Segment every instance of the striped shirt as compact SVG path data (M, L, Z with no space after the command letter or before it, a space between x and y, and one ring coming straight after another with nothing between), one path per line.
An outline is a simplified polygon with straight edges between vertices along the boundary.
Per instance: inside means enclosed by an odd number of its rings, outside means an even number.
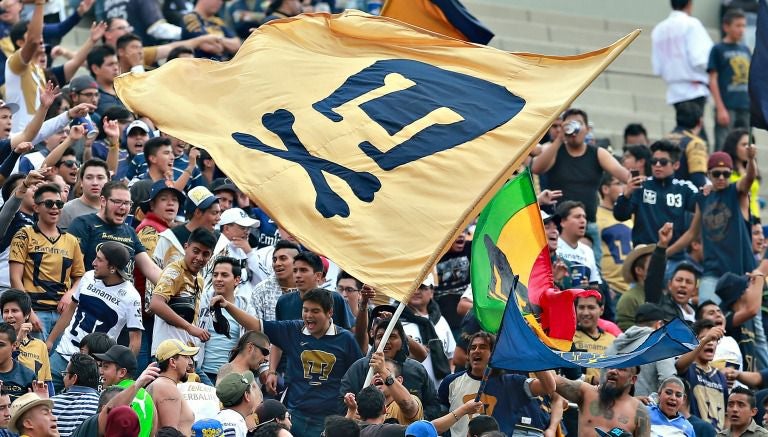
M57 426L61 437L69 437L73 432L85 419L96 414L98 409L99 397L98 391L92 388L81 386L71 386L64 393L54 396L52 399L54 403L53 413L57 418Z

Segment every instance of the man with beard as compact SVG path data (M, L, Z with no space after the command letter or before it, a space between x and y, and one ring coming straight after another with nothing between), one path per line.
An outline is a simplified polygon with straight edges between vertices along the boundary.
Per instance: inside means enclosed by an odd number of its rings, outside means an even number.
M128 250L132 260L126 268L126 272L132 272L134 265L139 269L150 282L155 283L160 275L160 270L151 259L131 226L125 222L133 203L127 186L121 182L115 181L109 181L103 186L101 194L101 207L99 213L77 217L67 230L79 239L85 265L92 265L96 255L96 247L104 241L115 241L124 245ZM63 300L66 305L69 299Z
M535 378L529 378L525 375L515 374L500 375L492 372L481 398L485 408L484 414L494 417L498 422L503 433L507 435L516 435L520 432L527 432L536 435L550 428L554 431L559 424L559 420L551 421L549 415L544 412L537 397L554 394L555 380L553 372L549 371L535 372ZM470 337L469 346L469 369L447 376L441 383L438 393L441 404L450 410L457 409L466 402L474 399L480 388L485 370L488 365L496 339L494 335L482 331ZM469 417L461 417L451 428L451 437L467 437ZM559 408L562 413L562 403L556 402L553 408Z
M193 362L193 358L198 352L200 348L188 346L178 339L168 339L159 344L154 355L157 359L160 371L158 378L146 387L156 407L158 429L169 426L181 431L185 435L192 435L192 425L195 419L194 412L177 387L178 383L187 381L187 369Z
M727 402L728 388L725 375L711 365L715 355L716 342L724 336L724 330L709 319L698 320L694 325L694 331L700 342L694 350L680 357L675 364L679 375L690 383L690 392L686 394L690 400L690 411L692 415L697 416L709 423L719 432L725 428L725 410Z
M638 367L629 368L612 368L604 369L599 386L593 386L585 382L569 380L559 376L556 378L557 384L557 393L579 406L579 427L578 436L583 437L597 437L596 428L606 431L618 427L637 436L650 437L650 419L645 405L630 394L637 377Z

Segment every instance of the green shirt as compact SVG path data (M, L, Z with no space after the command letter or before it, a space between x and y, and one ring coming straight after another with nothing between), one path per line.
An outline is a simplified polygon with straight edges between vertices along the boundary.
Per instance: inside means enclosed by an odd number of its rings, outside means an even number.
M617 305L616 315L617 317L617 324L622 331L626 331L630 327L635 325L635 317L638 307L646 301L645 296L645 292L643 286L636 283L633 283L627 292L623 293Z
M155 409L153 401L149 393L144 388L138 389L138 391L131 405L132 409L137 413L139 420L140 428L139 437L149 437L151 433L153 422L153 418ZM134 384L134 380L126 379L116 384L118 387L127 388Z

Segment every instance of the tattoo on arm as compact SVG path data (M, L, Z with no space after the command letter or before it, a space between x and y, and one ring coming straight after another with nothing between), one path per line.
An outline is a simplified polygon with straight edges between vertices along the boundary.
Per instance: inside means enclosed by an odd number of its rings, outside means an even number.
M574 381L558 376L556 382L556 392L570 401L580 404L582 399L581 387L582 383L581 381Z
M648 412L645 405L641 402L638 401L637 404L636 411L635 424L636 426L634 435L640 437L650 437L650 420Z

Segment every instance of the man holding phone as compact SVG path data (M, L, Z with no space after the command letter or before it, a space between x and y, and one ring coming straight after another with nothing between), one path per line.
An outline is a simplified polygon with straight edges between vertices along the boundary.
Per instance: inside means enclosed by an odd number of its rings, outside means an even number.
M698 190L690 181L677 179L673 177L680 164L681 149L667 140L660 140L651 145L652 156L650 161L652 172L650 177L633 176L614 205L613 214L617 220L624 221L634 218L634 225L632 229L632 246L643 244L656 244L658 237L658 231L666 222L673 223L673 244L687 228L687 213L693 213L695 209L695 197ZM677 264L683 260L684 251L669 258L667 272L673 271Z

